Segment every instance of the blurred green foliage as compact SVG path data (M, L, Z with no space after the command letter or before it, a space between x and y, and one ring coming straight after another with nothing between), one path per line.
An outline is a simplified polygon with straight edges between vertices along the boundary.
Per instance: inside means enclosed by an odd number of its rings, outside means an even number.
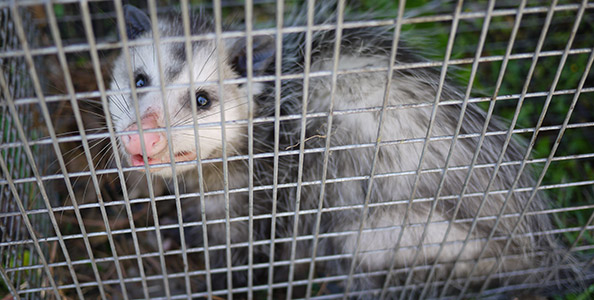
M558 296L559 297L554 297L555 300L586 300L593 299L594 297L594 285L591 285L584 291L580 293L573 293L566 295L562 297Z

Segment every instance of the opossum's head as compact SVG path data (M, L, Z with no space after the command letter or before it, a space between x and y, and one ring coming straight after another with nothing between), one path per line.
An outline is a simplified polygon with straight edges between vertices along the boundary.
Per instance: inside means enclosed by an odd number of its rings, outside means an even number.
M202 159L222 157L221 102L224 106L226 148L229 155L239 153L246 143L246 126L227 123L248 118L248 91L245 83L224 84L221 98L218 85L219 71L224 79L244 77L247 72L246 44L244 38L224 41L223 67L219 70L215 40L192 41L192 65L188 64L185 42L163 42L159 44L159 53L154 43L129 47L129 62L124 50L114 63L111 90L129 90L110 97L110 110L116 131L137 131L139 127L143 129L142 138L138 132L119 136L119 143L124 156L132 166L144 166L143 147L149 164L169 164L172 156L176 163L197 159L192 102L196 105L196 119L199 126L199 152ZM153 35L150 18L142 11L132 6L124 6L128 40L152 39ZM266 68L274 56L274 43L272 38L260 36L253 39L253 73L258 74ZM159 20L158 27L160 39L184 36L182 16ZM215 29L211 18L200 15L190 17L191 35L212 33ZM172 167L149 168L155 174L168 177L172 175ZM176 165L176 174L196 167L192 164ZM254 96L261 92L261 84L252 84L252 92ZM137 108L131 91L132 86L137 89ZM166 131L167 117L171 128L169 138ZM193 89L189 87L191 73ZM129 66L133 72L130 82Z

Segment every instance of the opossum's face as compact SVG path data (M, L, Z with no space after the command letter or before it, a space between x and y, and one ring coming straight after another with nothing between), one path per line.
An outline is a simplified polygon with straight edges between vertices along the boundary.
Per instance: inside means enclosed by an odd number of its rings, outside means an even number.
M226 47L223 68L218 70L216 47L214 41L202 41L193 44L192 65L187 64L185 43L160 43L159 48L161 56L157 57L157 47L150 45L130 47L130 63L134 80L130 82L128 63L124 53L114 62L112 90L138 89L136 104L130 91L110 97L110 110L116 131L137 131L139 127L143 129L142 137L139 132L119 136L120 148L131 166L143 166L145 158L150 165L171 163L172 158L175 162L195 161L199 152L201 159L222 157L221 101L224 107L225 135L228 155L237 154L244 146L246 139L246 126L228 123L247 119L248 107L248 98L245 84L224 84L222 98L218 87L219 71L224 79L237 78L245 66L241 63L234 65L228 62L246 62L241 56L245 51L234 49L244 44L236 41L232 47ZM140 37L148 38L152 37L149 18L142 11L126 5L125 12L129 39ZM172 168L168 166L158 168L150 167L152 173L168 177L172 176ZM172 30L173 23L159 24L160 36L166 36L173 31L184 32L180 30ZM197 168L195 164L177 165L176 173ZM197 152L194 124L198 124L198 150ZM267 60L273 55L267 52L259 57L255 64L265 56ZM192 114L194 102L196 109L196 119ZM189 86L191 73L192 74L193 90ZM259 90L257 86L252 90L255 96ZM171 129L168 134L166 128L168 124ZM161 82L166 86L161 88Z

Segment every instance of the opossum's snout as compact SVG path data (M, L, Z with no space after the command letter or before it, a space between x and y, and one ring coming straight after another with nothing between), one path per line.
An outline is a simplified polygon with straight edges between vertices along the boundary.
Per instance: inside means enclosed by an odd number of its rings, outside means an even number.
M125 151L129 157L129 161L132 166L144 166L143 149L143 145L146 152L146 156L148 164L155 164L170 163L170 158L168 151L168 146L165 132L157 131L151 131L151 129L161 128L158 121L158 117L153 114L145 115L141 120L141 125L143 130L142 139L139 132L127 135L121 137L122 144ZM196 159L196 154L192 151L182 151L173 155L176 162L185 161ZM136 123L125 129L125 131L137 131L139 127ZM151 169L151 171L156 171L160 169Z
M159 132L143 132L143 137L141 140L140 133L122 136L122 141L125 151L130 155L131 165L136 166L143 165L142 148L142 144L144 141L144 146L149 164L154 162L154 158L153 157L164 151L167 146L166 138ZM142 119L142 129L144 130L158 128L156 119L153 116L149 116ZM134 124L125 129L125 131L134 131L138 130L138 124Z

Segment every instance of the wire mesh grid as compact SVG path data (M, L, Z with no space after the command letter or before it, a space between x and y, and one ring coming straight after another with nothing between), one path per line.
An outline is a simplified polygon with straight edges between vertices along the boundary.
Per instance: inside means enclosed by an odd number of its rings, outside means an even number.
M369 6L338 1L329 5L331 17L321 22L315 17L322 9L313 2L299 3L276 1L214 2L180 1L27 0L0 2L3 43L0 47L2 101L0 159L1 278L3 291L15 298L155 298L160 299L215 298L443 298L493 297L535 292L550 287L554 294L575 287L567 273L581 269L582 290L591 278L594 206L591 198L594 179L592 135L591 67L594 56L591 39L594 3L571 1L431 1L382 2ZM429 87L438 91L419 101L390 102L390 92L400 88L398 75L362 89L381 89L380 103L352 106L341 105L341 79L370 74L420 75L420 70L434 70ZM349 40L357 32L378 30L391 37L380 64L364 60L350 64L341 58L359 45ZM243 44L245 75L226 78L225 47L215 47L206 59L191 51L209 45ZM392 114L417 110L428 112L421 135L392 134ZM519 194L529 202L523 207L456 216L464 202L510 201ZM337 126L370 115L372 139L343 142ZM185 82L170 80L173 59L183 67L209 61L214 71L206 80L190 71ZM521 139L528 141L512 160L502 148L493 159L482 159L480 145L494 139L504 146ZM199 102L219 98L239 85L246 95L240 118L225 109L226 101ZM131 36L128 2L142 9L149 22L132 23L157 34L138 38ZM183 124L174 120L181 110L166 104L174 91L191 90L186 108L190 116ZM144 47L151 47L156 77L138 77L135 60L151 57L137 54ZM165 118L159 126L145 126L147 97L154 94ZM319 91L320 82L327 84L327 98L313 92L298 93L299 105L286 105L287 82L296 82L301 91ZM515 240L558 240L559 248L513 250ZM286 70L288 41L299 40L299 70ZM418 151L406 161L382 164L386 149ZM369 155L369 167L360 172L342 173L365 158L336 163L342 152L349 156ZM200 155L210 141L199 134L215 128L221 143L215 155ZM158 134L167 141L163 160L154 161L148 140ZM411 183L405 192L394 191L380 201L374 189L399 181ZM201 10L212 25L196 35L189 13ZM472 106L486 111L479 127L468 129L463 120L472 117ZM186 142L196 155L173 151L180 143L177 133L184 130L193 137ZM422 164L432 152L431 144L444 146L443 159L435 164ZM528 218L554 224L527 231L516 225ZM221 106L213 122L205 122L200 105ZM472 150L460 164L454 144L471 143ZM472 172L490 175L479 190L471 188ZM131 139L138 136L137 164L122 139ZM440 113L454 107L453 126L440 122ZM236 128L244 128L245 143L239 146L231 140ZM176 29L157 24L169 14L177 16ZM451 174L464 174L457 190L448 189ZM278 49L271 54L261 51L262 36ZM429 59L401 56L419 47ZM263 150L260 131L268 128L270 145ZM295 131L291 140L283 130L308 127L312 123L320 128ZM401 212L388 222L378 217L396 208ZM131 123L143 126L117 126L128 110ZM262 113L262 92L271 103L269 114ZM327 48L320 47L319 32L329 32ZM125 82L119 87L115 67L119 62ZM157 175L164 167L176 176L164 179ZM355 202L344 201L352 191L362 192ZM474 255L464 255L464 249L482 245ZM507 182L497 173L515 169ZM449 86L461 86L459 94L443 91ZM502 116L505 126L487 126ZM270 67L259 73L263 55ZM534 169L528 185L521 175ZM546 198L552 199L542 206L528 205ZM467 229L455 239L447 238L461 228ZM340 217L353 214L358 217L342 223ZM413 218L420 207L426 211L422 218ZM373 257L389 257L377 266ZM545 263L550 251L558 259ZM130 99L122 109L119 97ZM179 44L177 57L168 53ZM434 134L445 125L447 134ZM233 19L238 25L227 25L225 19ZM516 224L502 232L495 228ZM315 60L325 51L325 60Z
M16 268L43 263L43 257L48 257L49 249L47 243L23 244L19 242L28 239L28 233L47 235L48 220L46 216L40 215L26 218L26 211L39 208L40 204L37 199L35 186L30 183L13 186L3 184L1 190L0 211L3 215L0 225L0 234L3 245L0 250L2 280L11 291L15 288L25 288L42 285L47 279L44 274L27 271L20 271L6 272L5 268ZM7 145L23 139L39 137L42 133L38 128L35 110L28 106L15 107L11 112L7 106L3 105L0 122L2 145ZM2 103L7 95L17 98L34 96L31 92L32 82L26 75L26 66L24 57L0 58L3 75L1 81L3 92ZM4 149L2 153L2 162L3 178L24 178L32 176L29 158L32 153L36 159L34 163L40 166L46 165L47 157L40 152L43 147L33 146L25 151L22 147ZM1 31L0 36L2 52L13 50L18 48L17 30L7 7L0 10L0 23ZM27 25L22 27L22 33L29 38L33 37L37 32L36 27ZM29 13L25 12L23 17L30 18ZM19 210L22 214L10 214ZM13 121L16 117L20 121Z

